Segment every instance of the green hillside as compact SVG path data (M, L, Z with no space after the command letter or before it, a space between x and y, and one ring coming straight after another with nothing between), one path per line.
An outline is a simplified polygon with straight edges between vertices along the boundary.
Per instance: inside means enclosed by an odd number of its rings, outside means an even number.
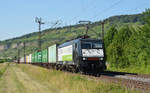
M52 29L47 29L42 31L42 49L44 49L51 45L56 43L60 44L68 40L70 40L78 37L79 36L83 35L85 32L85 27L83 25L79 25L79 24L77 25L68 26ZM38 48L38 33L36 32L19 37L15 37L17 38L10 39L3 41L0 42L0 45L6 45L7 47L7 48L0 51L0 56L3 57L11 57L13 58L18 55L17 54L18 49L20 49L21 53L20 51L21 57L23 54L23 47L22 43L25 42L26 42L26 54L29 54L37 50ZM134 26L142 25L145 23L141 20L143 19L143 14L137 14L133 15L126 15L114 16L106 19L105 24L105 29L106 33L105 34L109 31L107 30L110 29L112 25L116 25L117 29L119 29L125 25L130 25L130 24ZM90 28L88 33L91 37L92 38L102 38L100 37L101 29L101 21L97 21L99 22L95 22L90 25ZM16 47L12 48L13 44L18 44L18 47Z
M132 26L129 25L121 27L122 28L118 29L114 26L111 27L111 29L109 29L107 34L105 38L105 45L107 52L107 62L109 62L109 67L113 68L118 71L118 69L125 69L125 70L122 71L141 73L144 73L149 74L150 72L150 11L149 9L144 12L145 15L143 21L144 19L145 24L142 26L136 26L136 27L132 25ZM127 69L125 68L129 68Z

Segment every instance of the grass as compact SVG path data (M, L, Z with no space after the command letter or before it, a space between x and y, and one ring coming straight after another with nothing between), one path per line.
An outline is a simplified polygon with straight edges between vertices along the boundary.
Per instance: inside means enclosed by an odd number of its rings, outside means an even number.
M127 68L121 69L122 68L109 67L108 65L108 70L112 71L116 71L125 72L132 73L145 74L150 74L150 65L146 66L148 67L142 66L131 66Z
M126 89L128 88L121 87L121 86L117 84L107 83L100 81L95 80L87 78L87 77L75 74L71 74L64 72L54 70L50 70L43 68L35 66L29 65L21 65L23 64L17 66L20 68L21 68L23 72L29 75L32 79L33 80L38 81L40 84L45 85L52 90L53 90L53 93L140 93L140 92L132 90Z
M9 65L9 63L0 63L0 79L1 77L7 69Z
M40 67L27 64L24 64L6 63L4 64L0 64L0 71L4 70L3 71L3 75L1 76L0 83L0 93L140 93L142 92L132 89L128 89L117 84L108 83L98 80L94 79L91 79L85 76L78 74L74 74L60 71L49 69L47 69Z
M25 90L25 89L22 83L19 81L17 75L16 77L16 72L14 71L13 66L15 66L15 65L10 63L6 63L1 65L0 66L4 68L6 70L2 70L4 71L2 77L1 75L0 84L0 93L27 93Z

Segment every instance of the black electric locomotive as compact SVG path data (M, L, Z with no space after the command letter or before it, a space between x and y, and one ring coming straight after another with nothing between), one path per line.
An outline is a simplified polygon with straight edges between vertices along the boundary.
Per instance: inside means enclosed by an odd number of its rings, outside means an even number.
M102 71L106 69L105 58L105 53L104 46L102 40L93 39L79 38L74 40L73 40L60 45L57 48L58 53L58 57L57 68L62 68L60 67L67 69L74 69L75 71L90 72L98 72Z

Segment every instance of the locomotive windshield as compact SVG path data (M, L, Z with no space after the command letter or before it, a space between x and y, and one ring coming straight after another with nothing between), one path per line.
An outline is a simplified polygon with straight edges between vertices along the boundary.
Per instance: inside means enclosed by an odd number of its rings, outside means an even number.
M91 49L92 48L92 44L90 43L86 43L88 42L84 43L86 42L82 43L81 47L83 48L81 49Z
M98 43L92 43L92 48L102 48L102 44Z
M82 49L98 49L102 48L102 43L99 41L82 41L81 46Z

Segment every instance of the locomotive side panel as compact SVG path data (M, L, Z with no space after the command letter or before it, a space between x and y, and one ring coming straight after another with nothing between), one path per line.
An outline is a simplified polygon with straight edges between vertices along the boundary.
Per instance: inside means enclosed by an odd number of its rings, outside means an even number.
M68 45L70 46L63 47L58 49L58 61L72 61L73 57L73 51L72 53L73 49L73 45Z

